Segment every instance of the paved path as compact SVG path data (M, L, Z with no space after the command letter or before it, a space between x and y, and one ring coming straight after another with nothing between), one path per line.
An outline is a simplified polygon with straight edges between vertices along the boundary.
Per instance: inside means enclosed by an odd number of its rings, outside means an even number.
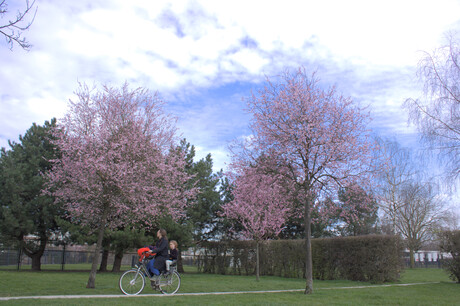
M0 301L14 300L29 299L65 299L88 298L125 298L148 297L158 297L185 296L221 295L242 294L276 293L291 292L301 292L305 289L290 289L288 290L278 290L256 291L247 291L225 292L214 292L192 293L180 293L172 295L156 294L142 294L133 296L121 295L68 295L46 296L27 296L5 297L0 297ZM423 283L392 284L384 285L353 286L347 287L340 287L318 288L314 290L325 290L358 289L373 288L386 287L407 286L422 285L433 284L437 284L441 282L425 282Z

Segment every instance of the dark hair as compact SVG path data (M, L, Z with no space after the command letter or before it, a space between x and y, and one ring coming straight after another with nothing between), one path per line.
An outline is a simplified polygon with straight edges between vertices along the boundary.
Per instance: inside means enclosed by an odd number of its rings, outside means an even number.
M159 229L160 235L161 233L162 238L167 238L167 233L165 229Z

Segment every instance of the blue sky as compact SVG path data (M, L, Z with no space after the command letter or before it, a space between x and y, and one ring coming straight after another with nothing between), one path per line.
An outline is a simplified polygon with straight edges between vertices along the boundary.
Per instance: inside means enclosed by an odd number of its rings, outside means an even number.
M394 137L404 145L415 146L417 138L415 127L407 125L407 114L400 107L406 98L420 96L420 85L416 77L416 66L423 50L430 51L445 42L444 37L447 31L460 31L460 1L306 1L153 1L37 0L38 11L32 27L24 34L33 46L28 53L16 46L11 52L4 41L0 39L0 146L7 147L7 139L16 140L35 122L39 124L54 117L61 118L65 112L68 99L72 98L78 82L121 84L126 80L133 86L141 86L160 93L167 103L167 110L178 117L178 126L183 137L196 146L200 158L211 152L217 170L226 166L228 141L248 134L248 117L242 98L262 84L266 76L275 76L284 70L303 66L310 71L316 71L324 86L336 85L341 92L363 105L368 105L373 119L372 128L383 137ZM12 14L25 2L17 0L9 3Z

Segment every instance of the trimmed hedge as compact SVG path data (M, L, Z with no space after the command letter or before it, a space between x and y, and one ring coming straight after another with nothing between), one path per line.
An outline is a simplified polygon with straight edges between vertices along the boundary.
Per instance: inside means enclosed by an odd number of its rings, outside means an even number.
M382 235L370 235L366 236L312 239L313 278L324 280L344 279L358 281L380 282L393 281L399 279L402 263L402 243L399 237ZM254 275L256 267L255 241L223 241L221 242L204 242L200 244L201 250L197 262L199 271L206 273L246 275ZM270 275L297 278L305 278L305 240L273 240L260 243L260 275Z
M374 235L347 237L340 237L324 239L318 239L312 243L313 250L320 249L314 252L313 259L313 274L315 279L344 279L356 281L384 282L389 281L395 281L399 278L402 267L402 243L399 237L395 236Z

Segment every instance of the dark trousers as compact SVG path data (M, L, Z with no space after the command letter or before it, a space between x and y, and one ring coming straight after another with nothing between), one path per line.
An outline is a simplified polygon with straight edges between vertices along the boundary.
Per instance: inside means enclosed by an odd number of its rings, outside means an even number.
M159 256L151 260L150 261L148 264L148 270L155 275L159 275L160 273L160 271L164 271L165 269L166 258L162 257Z

